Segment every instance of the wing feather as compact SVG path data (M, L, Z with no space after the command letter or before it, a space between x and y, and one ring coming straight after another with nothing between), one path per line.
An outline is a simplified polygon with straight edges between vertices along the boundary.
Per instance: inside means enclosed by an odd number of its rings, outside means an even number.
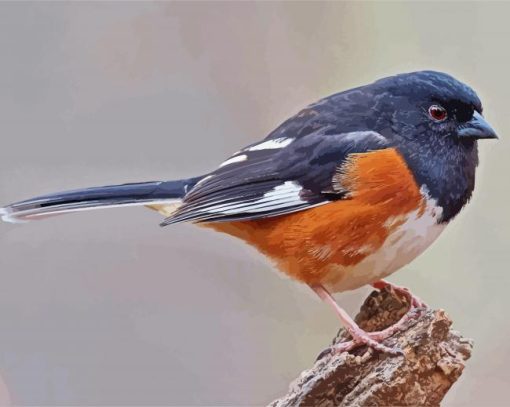
M388 146L385 138L378 133L367 131L336 134L328 134L326 128L291 141L281 138L276 142L269 143L262 141L259 147L253 145L235 154L222 166L199 181L184 198L182 206L161 224L166 225L185 221L202 222L215 222L254 219L281 215L303 210L345 197L348 191L341 188L334 182L337 171L350 154L382 149ZM240 154L247 157L242 159L236 159Z

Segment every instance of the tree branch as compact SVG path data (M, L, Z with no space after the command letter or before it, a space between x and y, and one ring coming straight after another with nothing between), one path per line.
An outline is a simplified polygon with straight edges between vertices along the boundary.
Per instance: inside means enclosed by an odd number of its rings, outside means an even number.
M332 354L331 347L320 354L313 368L305 371L291 384L287 395L271 403L269 407L306 406L415 406L419 405L438 406L450 388L462 374L466 360L470 357L473 345L472 340L464 338L457 332L450 329L452 322L443 310L428 309L407 323L404 330L396 334L384 343L390 346L397 346L404 351L405 356L394 356L378 353L364 347L356 349L350 353ZM381 330L395 322L408 311L407 301L388 288L380 292L375 291L366 299L356 319L359 325L367 331ZM336 343L348 340L348 334L342 329L332 343Z

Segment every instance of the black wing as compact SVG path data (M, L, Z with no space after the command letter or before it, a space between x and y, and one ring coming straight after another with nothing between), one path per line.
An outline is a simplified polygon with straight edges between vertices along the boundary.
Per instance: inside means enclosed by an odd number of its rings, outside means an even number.
M171 216L165 219L162 225L186 221L204 221L211 222L256 219L275 216L302 210L342 198L348 192L333 184L333 179L336 169L341 166L349 154L382 149L387 147L387 140L377 132L365 131L336 134L328 134L327 127L301 137L284 137L265 139L238 152L222 164L217 170L202 178L184 198L182 206Z

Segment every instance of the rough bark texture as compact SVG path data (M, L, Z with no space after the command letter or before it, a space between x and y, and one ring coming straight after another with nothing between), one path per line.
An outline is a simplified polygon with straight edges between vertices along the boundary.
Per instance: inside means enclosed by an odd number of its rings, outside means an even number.
M459 378L471 353L473 345L472 340L463 338L458 332L450 330L452 322L443 310L428 309L406 324L405 329L384 342L390 346L397 346L404 351L404 356L394 356L378 353L364 347L356 349L350 353L334 354L328 349L320 354L313 368L304 371L291 385L287 395L271 403L270 407L298 406L438 406L441 401L455 381ZM381 330L396 321L407 312L408 305L405 299L401 298L390 289L386 289L381 292L374 291L366 300L356 318L359 325L368 331ZM350 337L341 329L333 343L345 341Z

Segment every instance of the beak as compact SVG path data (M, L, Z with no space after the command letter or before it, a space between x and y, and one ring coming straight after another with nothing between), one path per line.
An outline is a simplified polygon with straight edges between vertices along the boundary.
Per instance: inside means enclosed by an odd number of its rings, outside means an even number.
M499 139L494 130L484 118L481 114L475 111L472 118L467 123L463 124L458 133L459 138L489 139Z

